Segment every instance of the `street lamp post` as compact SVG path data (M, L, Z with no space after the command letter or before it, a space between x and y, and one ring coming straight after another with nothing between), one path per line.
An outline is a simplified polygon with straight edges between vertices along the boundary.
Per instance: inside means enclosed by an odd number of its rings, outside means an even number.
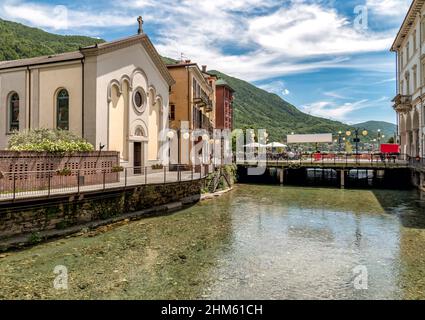
M187 156L188 156L187 161L187 165L192 165L191 157L190 152L191 154L190 141L191 135L189 131L187 132L185 132L182 136L184 141L189 141L189 145L187 147L188 151ZM181 144L179 140L179 161L182 162L181 157L182 159L182 151L184 150L180 150Z
M380 129L378 131L378 139L377 137L378 144L378 148L380 151L381 145L382 138L383 140L385 137L385 135L382 135L382 133Z
M338 134L338 152L341 153L342 148L342 144L343 140L342 131L339 131Z
M174 138L175 137L175 133L173 131L169 131L167 134L168 142L168 147L169 151L168 149L169 159L169 167L171 164L171 160L172 156L171 151L172 150L171 146L171 142Z
M360 137L361 134L364 138L365 137L368 135L368 131L365 129L364 128L362 132L359 132L363 129L358 128L354 130L354 134L355 138L354 137L353 142L355 142L356 148L356 155L360 154L359 153L359 149ZM352 134L352 132L351 131L347 131L346 134L349 138Z

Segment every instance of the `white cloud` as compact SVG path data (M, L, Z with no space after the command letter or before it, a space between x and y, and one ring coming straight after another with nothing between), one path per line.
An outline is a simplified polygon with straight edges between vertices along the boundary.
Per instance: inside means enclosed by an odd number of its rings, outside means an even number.
M0 3L0 17L52 30L64 30L68 33L94 34L99 30L112 31L116 28L131 26L136 30L136 16L143 15L147 26L154 27L156 34L155 42L160 53L173 58L179 58L182 53L201 64L208 64L210 69L218 69L229 74L251 81L281 77L289 74L314 71L327 68L362 68L387 72L394 68L381 62L357 61L349 56L360 53L383 51L390 47L394 36L385 32L379 33L368 31L367 33L356 30L345 16L320 1L313 3L308 0L203 0L126 0L119 2L108 0L103 1L101 6L93 2L83 5L78 1L72 3L68 8L66 20L63 15L54 14L56 6L21 0L7 0ZM379 8L378 2L367 0L372 8Z
M334 9L304 1L285 1L285 8L253 16L249 14L260 8L255 5L261 2L254 0L240 0L232 4L232 9L246 10L245 14L236 13L221 4L222 0L212 1L204 1L193 10L193 1L188 0L181 2L171 20L167 19L166 26L162 28L158 48L163 54L176 58L183 52L194 60L209 64L209 67L252 81L327 68L349 67L349 60L345 55L388 50L393 40L393 36L386 33L363 32L355 29L344 16L339 15ZM388 66L381 67L381 63L363 66L372 70L378 69L389 71ZM233 47L238 54L223 52L222 47ZM276 1L268 0L265 5L271 7L276 5ZM158 9L158 17L164 13ZM362 67L356 63L355 67Z
M290 90L287 88L286 84L282 81L274 81L269 83L258 85L258 87L271 93L277 94L278 95L282 97L287 96L290 94Z
M397 17L406 15L412 0L367 0L366 5L374 14L378 16L389 17Z
M322 93L326 96L337 99L348 99L347 97L335 91L330 91Z
M1 16L8 19L25 23L38 27L55 30L61 30L89 28L99 28L122 27L134 25L136 21L134 17L110 12L95 12L75 10L63 5L56 5L39 4L31 2L15 1L6 1L0 5L1 12Z
M390 98L383 96L374 100L364 99L353 102L340 102L339 97L335 100L327 101L319 101L307 104L301 107L301 110L306 113L325 118L329 119L336 120L348 123L349 121L360 122L360 120L356 120L355 118L358 111L369 108L375 108L381 105L386 102L389 104ZM345 98L345 100L353 100L355 99L349 98Z
M120 3L121 6L126 6L130 8L144 8L155 5L155 1L153 0L122 0Z
M386 79L373 83L376 84L380 84L393 83L395 84L397 80L398 79L394 77L392 78Z
M249 35L253 41L262 46L263 48L284 53L289 56L300 57L366 52L381 51L389 48L393 39L393 36L382 34L377 34L370 32L367 34L356 29L349 23L348 19L339 15L336 10L323 7L313 4L308 4L300 3L287 8L283 8L275 13L265 16L256 18L249 21Z
M342 121L346 121L350 118L348 116L353 112L362 109L366 108L370 106L368 99L364 99L353 103L338 104L334 102L328 101L322 101L316 102L302 106L301 108L304 112L321 117L331 119Z

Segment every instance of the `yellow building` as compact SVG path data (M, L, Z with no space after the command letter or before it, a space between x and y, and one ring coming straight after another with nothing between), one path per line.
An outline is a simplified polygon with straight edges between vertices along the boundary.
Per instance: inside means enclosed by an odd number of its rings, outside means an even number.
M205 142L205 134L212 138L215 121L215 113L216 99L215 84L217 77L207 73L207 68L203 65L201 70L198 65L189 61L185 61L177 64L168 65L168 70L176 82L170 93L170 106L169 127L177 132L184 131L198 134L195 137L195 145ZM192 150L191 144L184 142L182 137L179 137L180 140L178 162L185 164L193 162L189 161ZM200 148L199 153L203 152Z

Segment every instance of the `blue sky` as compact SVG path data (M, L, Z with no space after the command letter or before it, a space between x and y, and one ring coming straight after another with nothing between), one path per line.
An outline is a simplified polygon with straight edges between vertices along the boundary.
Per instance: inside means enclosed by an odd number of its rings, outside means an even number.
M111 40L133 34L137 31L136 16L143 15L146 30L162 55L177 59L183 56L199 63L251 82L282 97L307 113L350 123L372 120L395 122L395 115L391 107L391 101L395 94L395 56L389 49L412 0L183 0L127 0L71 1L49 0L2 0L0 4L0 18L20 22L59 34L81 34Z

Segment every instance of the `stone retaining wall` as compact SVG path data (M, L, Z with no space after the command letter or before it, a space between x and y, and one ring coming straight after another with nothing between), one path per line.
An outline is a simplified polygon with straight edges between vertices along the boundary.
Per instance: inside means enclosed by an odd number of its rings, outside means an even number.
M61 230L93 222L117 218L125 214L162 206L189 198L199 201L204 180L198 180L164 185L146 185L124 191L107 193L99 193L88 196L84 199L63 199L55 204L49 203L49 200L35 204L22 206L0 211L0 249L4 248L9 239L15 237L21 237L23 242L37 242L43 240L42 233L54 230Z

